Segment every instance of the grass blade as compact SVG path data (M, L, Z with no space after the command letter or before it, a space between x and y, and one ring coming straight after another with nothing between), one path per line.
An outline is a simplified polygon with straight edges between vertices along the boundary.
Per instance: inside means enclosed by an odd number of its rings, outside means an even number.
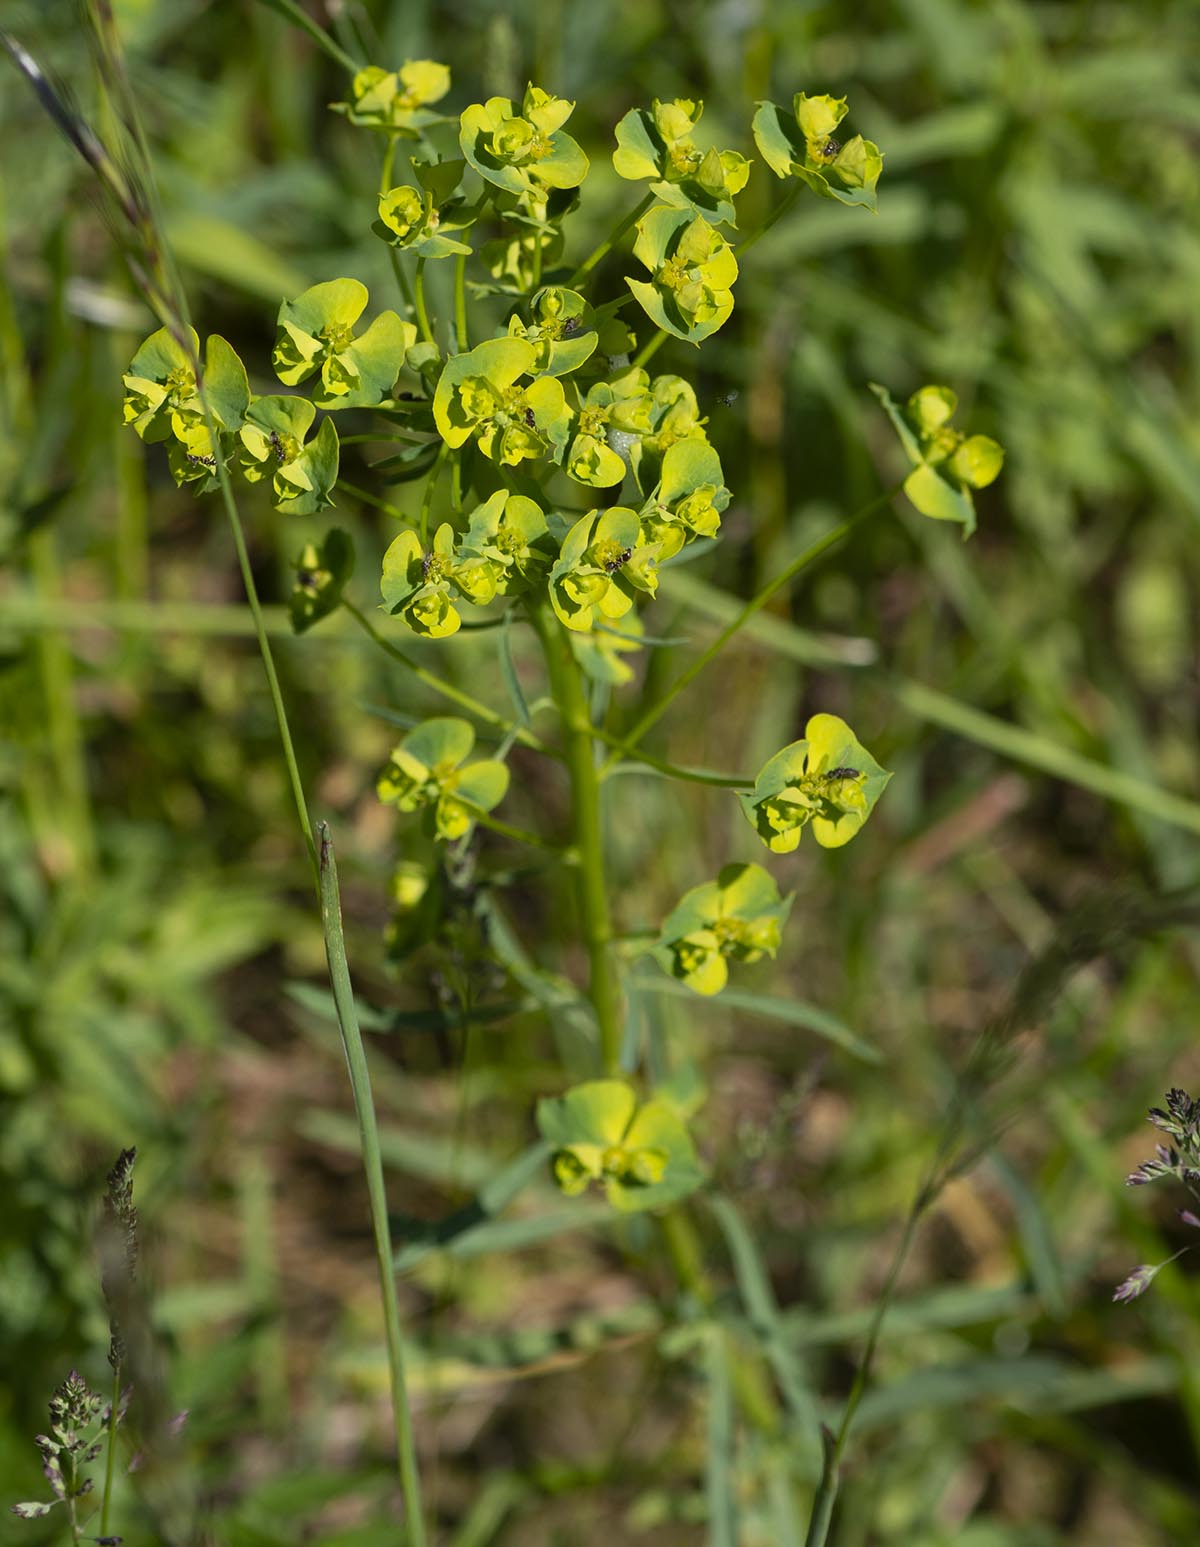
M396 1287L380 1145L365 1049L360 1031L347 962L333 842L329 826L323 822L317 826L321 911L328 965L358 1121L382 1297L400 1475L405 1502L407 1534L411 1547L425 1547L426 1540L411 1414L405 1376L405 1354Z

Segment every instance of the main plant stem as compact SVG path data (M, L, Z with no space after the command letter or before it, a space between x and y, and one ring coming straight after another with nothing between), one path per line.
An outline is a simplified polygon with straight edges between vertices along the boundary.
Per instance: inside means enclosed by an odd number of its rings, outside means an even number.
M609 1076L619 1071L622 1036L620 996L611 958L612 929L608 905L599 782L591 717L582 673L565 629L545 603L530 611L544 653L552 696L559 714L572 793L578 903L589 964L588 994L597 1017L602 1071Z
M115 1462L120 1394L121 1367L119 1362L114 1365L111 1405L107 1430L107 1447L104 1484L102 1497L99 1536L108 1537L112 1493L115 1471Z

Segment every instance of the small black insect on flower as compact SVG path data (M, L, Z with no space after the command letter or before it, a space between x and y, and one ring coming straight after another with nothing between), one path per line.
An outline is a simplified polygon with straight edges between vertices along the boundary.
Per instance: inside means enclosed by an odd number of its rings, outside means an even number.
M564 321L561 331L562 338L571 338L576 336L582 329L583 325L581 319L572 316Z
M434 560L434 554L431 552L423 555L421 563L422 578L428 581L430 569Z
M847 779L858 779L861 775L861 771L850 767L839 767L824 773L823 777L826 782L832 782Z
M278 432L272 430L268 438L270 446L274 453L278 462L282 465L285 460L285 450L280 439Z
M840 152L842 148L841 143L834 138L828 137L820 147L820 155L822 159L831 160L835 158Z
M186 460L191 466L203 466L211 469L215 469L216 464L214 456L210 455L187 453Z
M526 407L524 411L524 417L526 425L531 429L536 429L537 427L535 414L532 408Z
M604 567L607 573L612 574L620 570L630 559L632 552L632 548L626 548L605 563Z

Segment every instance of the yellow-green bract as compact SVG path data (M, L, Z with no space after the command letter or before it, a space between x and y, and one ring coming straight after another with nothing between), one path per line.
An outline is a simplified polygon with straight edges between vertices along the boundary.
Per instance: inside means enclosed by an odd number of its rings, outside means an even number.
M633 109L616 124L617 148L612 155L613 165L619 176L633 181L651 179L650 189L662 203L690 209L712 222L735 224L734 198L747 183L751 163L736 151L701 150L690 136L703 111L703 102L678 99L671 102L654 101L650 109Z
M714 995L726 985L729 959L751 964L766 955L773 957L778 949L782 926L790 910L793 896L781 897L773 879L763 868L748 863L725 866L715 880L689 890L662 923L653 954L665 971L701 995Z
M871 389L881 402L914 469L904 481L904 491L918 511L931 518L959 523L964 527L964 537L972 535L977 524L972 490L986 487L1000 474L1005 454L998 442L984 435L965 436L949 423L957 407L957 396L948 386L928 385L911 394L902 412L884 387L871 382Z
M623 507L616 507L584 516L569 530L550 576L550 597L555 613L569 629L586 632L597 622L621 618L632 608L637 591L653 595L657 586L656 564L659 553L659 544L647 542L636 512Z
M451 78L449 68L443 64L428 60L407 60L397 71L388 71L378 66L368 66L354 75L351 86L352 102L331 104L334 111L343 113L352 123L414 138L429 125L445 121L441 115L429 111L430 106L446 95L450 88Z
M801 92L794 97L791 115L768 101L760 103L752 124L755 141L768 166L779 178L797 177L821 196L875 212L877 207L875 188L882 171L883 157L877 145L858 134L844 144L833 136L849 109L845 99L824 95L810 97Z
M745 814L766 846L775 854L791 853L798 845L805 827L810 824L818 844L831 849L844 845L860 830L891 777L860 744L847 724L835 715L819 714L808 719L804 739L792 743L773 756L761 769L752 792L739 797Z
M697 344L720 328L733 310L732 287L738 276L738 265L732 249L722 236L708 221L688 208L680 209L660 205L650 210L638 223L633 253L652 272L651 282L626 277L626 283L644 310L661 329L678 338Z
M458 631L462 621L453 603L459 599L481 606L492 600L497 591L498 567L488 558L466 550L448 522L438 527L430 548L424 551L418 535L410 529L398 534L384 554L381 582L382 609L402 618L414 632L432 638L443 638Z
M474 438L483 454L502 465L516 465L525 459L561 454L567 440L571 415L560 380L543 375L523 386L518 381L536 370L538 347L522 338L508 337L490 340L448 359L437 384L433 407L435 423L445 443L455 450Z
M462 766L474 746L475 734L469 722L453 717L438 717L426 721L409 732L393 751L376 785L380 800L408 813L424 807L432 808L435 837L446 840L463 838L471 829L475 811L490 812L503 798L509 784L508 766L495 760L482 760Z
M329 410L376 406L387 397L417 335L415 326L391 311L381 312L363 333L356 335L354 327L369 301L367 288L355 279L341 278L314 285L294 300L281 303L273 361L277 376L287 385L296 385L319 371L321 383L313 398L317 406Z
M252 400L239 433L242 449L242 471L251 484L270 477L278 509L294 514L313 514L334 503L331 496L339 471L339 444L333 420L325 418L314 440L305 443L317 411L307 399L284 395L268 395Z
M554 96L531 84L527 87L519 114L509 98L495 97L468 107L460 117L460 144L467 161L485 180L510 193L543 197L548 189L574 188L583 182L589 167L588 158L574 140L561 127L573 111L575 103Z
M641 1211L675 1202L701 1185L704 1179L690 1136L675 1106L663 1099L650 1100L639 1107L634 1089L622 1080L599 1080L578 1085L561 1097L539 1101L536 1120L542 1137L553 1147L552 1165L556 1183L569 1196L581 1195L593 1182L602 1183L611 1206L625 1212Z

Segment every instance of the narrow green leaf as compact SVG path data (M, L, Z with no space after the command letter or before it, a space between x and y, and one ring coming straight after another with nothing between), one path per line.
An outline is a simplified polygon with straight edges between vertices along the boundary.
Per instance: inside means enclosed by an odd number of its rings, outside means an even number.
M839 1046L845 1051L865 1062L879 1065L885 1062L884 1053L861 1038L836 1016L806 1002L772 997L742 990L725 988L717 999L710 1001L716 1008L763 1016L808 1030ZM681 983L669 978L647 976L640 985L648 991L687 999L696 1007L706 1002Z

